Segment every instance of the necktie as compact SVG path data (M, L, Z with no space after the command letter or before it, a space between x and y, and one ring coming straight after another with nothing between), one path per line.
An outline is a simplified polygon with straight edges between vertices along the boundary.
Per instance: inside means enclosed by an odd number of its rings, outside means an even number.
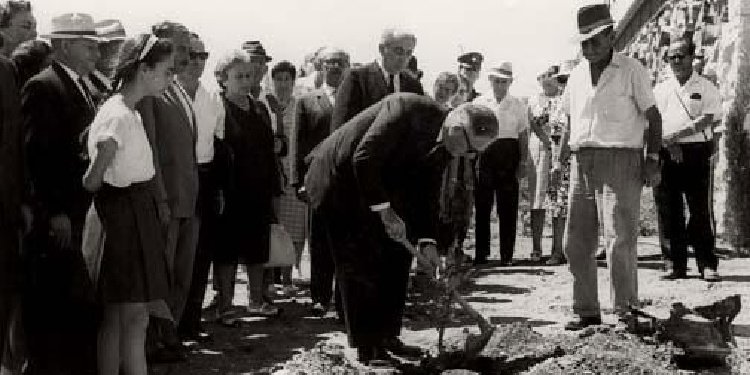
M388 89L389 93L395 93L395 78L393 74L389 74L389 78Z
M95 106L93 99L93 97L89 89L87 84L83 78L84 77L78 77L78 82L81 88L82 92L83 95L88 105L92 108L96 107Z

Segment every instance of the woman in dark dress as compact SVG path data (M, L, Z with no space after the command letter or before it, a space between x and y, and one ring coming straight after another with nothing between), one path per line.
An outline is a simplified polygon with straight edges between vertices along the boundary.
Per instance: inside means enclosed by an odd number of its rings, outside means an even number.
M217 149L222 167L222 181L225 203L219 238L223 240L215 260L217 272L217 314L220 318L230 310L234 291L234 276L238 261L243 260L247 267L250 299L247 309L248 313L259 315L276 315L279 309L264 301L264 292L267 288L263 266L269 259L270 224L276 221L275 205L277 199L282 193L274 151L274 137L270 124L270 117L262 104L249 96L255 78L265 73L265 61L256 61L244 51L234 51L217 64L216 75L223 92L222 96L225 109L224 136Z
M86 189L95 193L94 202L101 219L105 236L98 287L99 298L104 308L104 315L99 330L98 347L98 374L103 375L148 375L145 353L145 340L149 317L147 303L167 298L169 286L164 238L161 228L152 181L156 173L152 151L140 116L134 107L143 97L160 95L171 81L173 61L172 44L153 35L144 34L123 43L115 78L116 92L100 107L88 133L88 151L92 162L82 181Z

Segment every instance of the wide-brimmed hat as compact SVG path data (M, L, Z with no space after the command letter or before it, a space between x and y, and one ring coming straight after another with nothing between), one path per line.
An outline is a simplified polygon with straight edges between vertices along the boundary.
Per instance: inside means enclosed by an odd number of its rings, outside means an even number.
M537 79L541 79L552 78L556 76L559 72L560 68L559 65L552 65L546 69L537 76Z
M614 21L611 14L609 6L605 4L586 5L578 10L577 19L579 33L576 39L580 42L587 40L593 37L608 28L614 25Z
M81 13L68 13L52 18L51 34L41 36L48 39L87 39L97 41L101 40L97 35L93 19L89 14Z
M490 68L487 74L490 77L496 77L512 79L513 77L513 73L512 62L503 62L498 66Z
M127 37L125 30L122 24L119 20L113 19L105 19L107 20L102 20L95 23L95 30L97 35L103 43L104 42L123 40Z
M251 56L260 56L265 58L268 63L273 60L266 52L260 41L248 41L243 43L242 48L245 51Z

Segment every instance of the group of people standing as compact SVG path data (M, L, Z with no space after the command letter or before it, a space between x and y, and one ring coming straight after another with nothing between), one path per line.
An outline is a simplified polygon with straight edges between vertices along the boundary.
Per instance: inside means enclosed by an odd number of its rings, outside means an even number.
M200 81L209 55L200 37L179 23L167 21L154 25L148 33L128 37L118 20L94 21L88 14L74 13L54 17L47 41L36 40L36 25L30 3L16 0L5 3L0 14L0 173L0 342L3 372L35 374L147 374L147 362L179 361L187 358L183 340L211 340L201 323L204 319L230 325L237 313L233 300L238 263L247 267L249 303L243 312L270 318L279 314L270 286L276 278L292 293L292 267L269 269L272 224L282 224L294 243L297 267L306 241L310 248L312 313L322 316L335 306L361 362L372 365L388 364L392 356L421 354L399 339L413 257L407 241L431 261L425 272L441 266L440 256L464 263L463 244L473 216L476 230L475 266L483 266L491 255L490 220L494 205L498 216L500 266L513 265L519 198L519 177L530 177L533 260L541 260L546 211L552 212L554 240L548 266L569 263L574 280L572 330L600 323L595 255L602 227L617 317L627 322L629 307L638 303L636 241L642 185L655 186L669 279L686 278L688 243L694 247L701 277L711 282L718 279L709 206L711 135L720 110L717 89L692 70L693 42L675 37L667 55L675 77L653 89L645 68L637 61L613 51L614 23L605 4L580 8L578 22L584 62L567 61L548 69L537 77L543 93L526 103L508 93L514 79L512 62L502 62L486 70L493 93L481 96L474 88L483 64L483 55L474 51L458 56L458 71L439 74L431 97L425 94L415 60L416 35L393 28L381 34L377 61L353 66L346 50L324 47L313 56L314 71L304 78L290 61L274 63L260 41L248 41L219 59L214 72L220 91L213 92ZM203 308L212 263L214 298L207 313ZM690 211L690 223L685 225L683 193Z

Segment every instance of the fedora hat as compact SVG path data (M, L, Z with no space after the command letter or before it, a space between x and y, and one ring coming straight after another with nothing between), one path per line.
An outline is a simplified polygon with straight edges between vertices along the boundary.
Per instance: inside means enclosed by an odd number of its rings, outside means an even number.
M108 19L106 20L102 20L95 23L95 30L97 35L101 41L106 42L120 40L124 40L126 37L125 29L120 21L115 19Z
M245 51L251 56L258 56L265 57L266 61L270 62L272 59L266 52L260 41L248 41L242 44L242 49Z
M578 41L582 42L591 38L608 28L614 25L614 21L611 14L609 6L605 4L595 4L582 7L578 10L577 19L579 33L577 37Z
M48 39L87 39L97 41L101 40L97 35L93 19L89 14L81 13L68 13L52 18L51 33L41 36Z
M496 77L513 79L513 73L512 62L502 62L499 66L490 68L487 74L490 77Z

